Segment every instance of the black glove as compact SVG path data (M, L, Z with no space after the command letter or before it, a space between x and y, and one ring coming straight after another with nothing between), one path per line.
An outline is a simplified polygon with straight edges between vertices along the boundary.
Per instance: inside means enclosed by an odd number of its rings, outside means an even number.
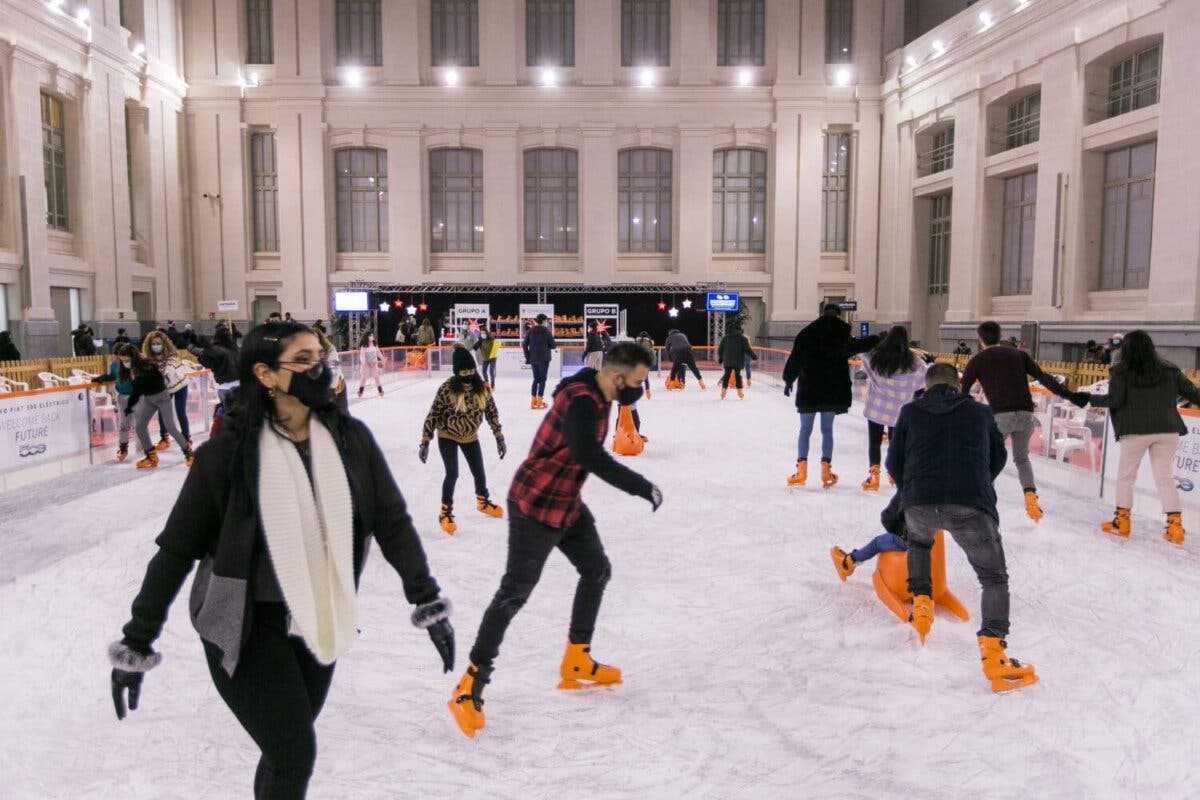
M792 383L786 383L784 389L784 396L790 396L792 389Z
M497 446L499 457L502 461L504 459L507 453L507 448L505 440L503 437L497 437Z
M115 711L119 721L126 717L126 690L128 699L128 710L137 710L139 704L142 681L145 673L161 663L161 655L150 650L144 654L120 642L114 642L109 647L108 653L110 662L113 666L110 681Z
M663 496L661 490L655 485L651 485L649 494L646 498L651 503L653 512L656 512L663 502Z
M1070 402L1080 408L1083 408L1087 406L1091 399L1091 395L1087 392L1078 391L1071 394L1069 398Z
M451 672L454 667L455 645L454 630L448 619L453 607L448 598L438 598L430 602L419 605L413 612L411 619L414 626L426 629L442 660L445 674Z
M430 443L427 439L421 442L419 447L418 454L421 463L427 463Z

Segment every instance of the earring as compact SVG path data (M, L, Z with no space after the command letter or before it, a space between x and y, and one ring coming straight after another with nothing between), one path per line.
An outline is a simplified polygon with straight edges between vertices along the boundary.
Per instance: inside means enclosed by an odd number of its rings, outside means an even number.
M268 399L275 399L276 394L276 390L273 388L269 388L267 393Z

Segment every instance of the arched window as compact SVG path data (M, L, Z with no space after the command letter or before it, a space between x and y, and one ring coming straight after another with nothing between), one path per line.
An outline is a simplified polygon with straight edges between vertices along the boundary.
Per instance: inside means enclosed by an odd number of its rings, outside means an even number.
M389 248L388 222L387 155L385 150L373 148L339 149L335 154L335 180L337 235L337 252L386 252Z
M618 157L618 205L619 253L670 253L672 248L672 153L668 150L649 148L634 148L620 151Z
M524 211L525 253L578 253L578 156L575 150L557 148L541 148L524 151Z
M713 158L713 253L766 253L766 151L746 148L715 150Z
M431 251L437 253L483 253L484 235L483 175L483 153L478 149L434 149L429 155L430 214L431 228L430 235Z

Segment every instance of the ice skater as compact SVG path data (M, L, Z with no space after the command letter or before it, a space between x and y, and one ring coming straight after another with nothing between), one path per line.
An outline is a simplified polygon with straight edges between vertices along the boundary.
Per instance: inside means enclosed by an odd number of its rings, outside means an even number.
M117 462L124 462L128 456L128 447L135 421L132 414L126 413L133 388L132 367L138 349L130 344L118 344L114 350L114 356L107 373L96 377L96 383L113 383L114 387L118 421L118 447L116 458Z
M159 463L158 452L163 449L160 444L156 447L153 443L149 433L150 422L157 414L160 425L165 425L167 431L177 442L184 456L185 462L190 466L193 461L193 452L191 444L176 424L176 413L168 387L168 380L163 371L152 361L146 359L140 352L130 354L130 372L132 389L124 412L126 416L133 415L136 434L145 457L136 463L137 470L155 469Z
M517 471L509 493L509 529L507 567L498 590L484 614L470 657L470 666L455 687L448 705L463 734L472 738L484 725L482 692L490 678L506 629L535 588L550 552L559 548L579 573L565 654L560 665L561 689L621 683L621 670L595 662L589 652L603 593L610 576L610 565L597 531L595 520L580 496L583 484L589 473L630 494L644 498L657 510L663 495L649 480L616 462L603 447L613 401L629 406L639 399L651 360L644 349L629 341L613 346L600 372L585 368L558 385L550 412L539 427L529 454Z
M163 660L154 649L171 605L197 560L201 562L192 586L189 607L216 691L261 752L253 784L255 798L294 800L305 797L316 756L315 721L325 702L336 664L358 636L357 581L373 537L401 579L415 626L427 630L447 673L454 666L454 633L449 621L450 607L429 571L422 545L383 455L366 425L344 415L330 399L330 375L316 337L302 324L278 322L258 327L246 336L240 360L240 387L222 431L202 447L160 536L121 639L109 646L112 697L118 720L138 708L144 675Z
M522 344L526 363L530 366L533 376L531 391L531 409L540 410L548 407L544 400L549 368L553 351L558 348L552 332L546 325L548 318L545 314L539 314L526 334Z
M686 371L690 370L697 380L701 389L706 389L702 375L696 364L694 352L687 336L683 332L673 328L667 335L664 348L666 359L672 362L672 367L666 385L668 389L685 389Z
M1036 682L1033 665L1023 665L1007 656L1005 639L1009 632L1009 601L1008 576L993 483L1008 459L1003 439L990 409L958 391L959 377L955 366L941 363L931 366L925 376L925 394L902 408L889 448L886 465L897 486L907 534L908 589L913 597L911 622L923 642L932 627L933 612L930 552L938 530L946 530L963 550L982 587L981 626L977 634L983 670L994 691L1003 692Z
M748 339L739 327L734 327L721 339L718 349L718 362L722 365L724 372L720 382L720 399L725 399L730 383L735 383L738 398L744 398L743 380L741 371L758 358Z
M1001 327L997 322L987 321L978 326L977 332L981 349L967 364L962 373L961 392L968 396L976 381L980 382L1001 434L1011 440L1012 454L1024 494L1025 509L1029 518L1038 523L1044 515L1038 500L1036 483L1029 455L1029 443L1036 426L1033 401L1029 386L1029 378L1035 379L1046 389L1080 407L1086 406L1086 395L1069 391L1057 378L1044 372L1026 352L1016 347L1001 343Z
M882 457L882 443L895 424L902 407L913 399L914 394L923 387L927 364L909 345L907 330L902 326L893 326L885 338L870 351L862 355L862 365L869 382L864 414L868 421L868 443L869 475L861 485L862 491L879 491Z
M798 332L783 372L785 396L790 395L793 384L797 384L795 403L800 417L796 470L787 480L788 486L804 486L807 481L807 466L810 441L816 420L819 415L822 441L821 472L822 487L828 489L837 483L838 476L832 472L835 415L848 412L852 402L852 390L848 359L873 347L880 341L878 336L852 338L850 325L841 319L841 309L837 303L828 303L823 308L821 316Z
M653 338L649 335L647 331L642 331L635 340L635 343L644 348L651 355L651 371L655 370L658 364L657 350ZM652 391L651 381L648 373L648 375L644 383L645 394L644 395L646 399L651 399Z
M366 383L373 379L380 397L384 397L384 392L381 382L381 375L383 367L383 358L374 333L366 332L360 339L359 348L360 381L357 394L360 399L363 395Z
M444 533L452 535L458 530L453 513L453 496L459 473L458 452L462 451L474 480L477 511L492 517L503 517L503 509L491 502L478 432L485 417L496 439L499 456L503 460L507 451L495 400L488 386L477 373L475 361L468 350L456 346L452 354L453 374L439 388L425 420L419 450L420 462L427 463L430 443L436 430L438 437L438 448L445 467L439 524Z
M597 320L592 320L588 326L585 343L585 366L598 371L602 366L605 354L611 345L611 340L606 331Z
M493 392L496 386L496 374L497 360L501 345L491 329L486 325L480 328L480 336L474 348L479 351L480 367L480 376Z
M149 334L143 342L141 353L143 360L153 364L162 372L175 414L176 424L190 448L192 440L187 412L188 393L188 375L192 369L181 357L171 338L165 333L156 331ZM170 448L169 427L165 415L160 411L158 416L160 438L155 448L160 452Z
M831 549L830 554L839 578L844 582L855 570L857 566L874 558L882 552L903 552L908 549L906 529L900 503L901 496L897 492L881 513L881 522L885 532L876 536L863 547L847 552L836 546Z

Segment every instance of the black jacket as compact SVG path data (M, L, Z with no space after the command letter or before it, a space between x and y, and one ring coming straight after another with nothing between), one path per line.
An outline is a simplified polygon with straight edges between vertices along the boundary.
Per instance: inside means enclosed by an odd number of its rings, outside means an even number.
M903 508L926 505L954 504L980 508L999 521L993 482L1006 464L1007 453L991 409L962 394L954 387L938 385L903 407L889 441L886 467L896 484Z
M162 533L156 539L159 551L150 561L142 586L132 605L132 617L123 629L125 645L145 653L159 636L171 604L196 561L202 562L192 588L191 612L198 632L223 651L223 666L232 675L240 649L252 627L254 555L264 539L257 515L257 435L244 438L235 411L213 439L201 446ZM385 559L399 572L407 600L414 605L432 601L439 596L439 586L430 574L424 552L402 497L384 457L367 426L330 407L318 413L334 437L345 465L354 509L354 570L357 584L373 536L378 540ZM240 587L241 603L221 608L211 601L218 590L225 601L238 596ZM224 647L214 640L225 635Z
M733 369L740 370L745 368L747 360L756 361L758 357L752 348L747 337L742 333L730 333L723 337L718 348L718 361L727 369Z
M198 347L189 347L189 352L196 355L201 365L212 372L215 381L219 384L229 384L239 380L238 353L230 348L215 344L210 344L202 349Z
M552 352L557 346L551 331L545 325L534 325L526 334L523 344L523 349L526 362L532 364L538 364L549 363L552 358Z
M133 390L129 397L126 408L128 412L132 412L142 396L151 396L163 393L167 390L166 380L162 372L152 365L148 365L132 377Z
M77 330L73 332L73 348L76 356L92 356L97 354L96 348L92 334L87 331Z
M847 412L852 402L852 388L848 362L849 357L871 350L881 339L876 335L860 339L852 338L850 325L838 317L823 315L801 330L796 336L791 353L785 365L783 379L788 388L798 382L795 397L796 407L800 413L831 412L839 414Z
M595 333L588 332L586 336L586 342L585 353L602 352L607 352L611 344L611 340L607 334Z
M21 355L19 351L11 341L0 346L0 361L21 361Z
M1120 365L1112 369L1109 384L1109 392L1105 395L1094 394L1089 397L1094 406L1109 407L1117 439L1129 435L1175 433L1182 435L1187 434L1187 427L1178 411L1177 399L1180 395L1193 403L1200 404L1200 391L1175 365L1164 363L1159 380L1151 386L1138 386Z

